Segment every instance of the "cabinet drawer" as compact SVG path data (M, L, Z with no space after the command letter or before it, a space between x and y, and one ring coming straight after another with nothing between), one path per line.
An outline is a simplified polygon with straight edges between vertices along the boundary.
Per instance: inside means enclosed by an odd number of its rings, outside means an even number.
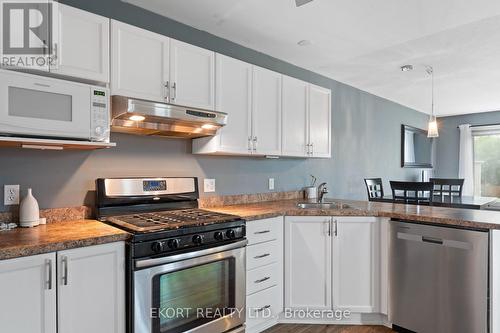
M255 268L273 263L280 261L280 253L279 244L277 240L253 245L247 247L246 257L247 259L247 271Z
M262 290L270 287L275 286L279 283L280 279L279 278L281 273L280 266L276 263L264 266L247 271L247 278L246 285L247 295L249 295Z
M274 286L274 287L267 289L249 296L247 296L247 312L246 325L248 329L270 320L276 320L278 315L282 312L279 286Z
M280 217L275 217L277 218L272 218L254 221L251 221L246 224L248 244L250 245L264 242L277 239L280 234L282 225L283 224L279 222L284 218Z

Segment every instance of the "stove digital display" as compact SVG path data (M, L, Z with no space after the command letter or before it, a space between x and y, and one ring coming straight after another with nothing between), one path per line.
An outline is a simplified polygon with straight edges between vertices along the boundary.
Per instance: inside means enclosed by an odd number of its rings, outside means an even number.
M162 191L166 191L167 189L167 185L165 180L144 180L143 183L143 190L146 192Z

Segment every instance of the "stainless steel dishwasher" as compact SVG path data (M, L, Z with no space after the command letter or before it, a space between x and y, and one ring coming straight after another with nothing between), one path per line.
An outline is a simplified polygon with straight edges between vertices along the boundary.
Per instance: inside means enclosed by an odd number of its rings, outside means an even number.
M488 251L489 237L487 232L433 226L397 221L390 221L390 263L389 314L395 330L404 329L420 333L488 333Z

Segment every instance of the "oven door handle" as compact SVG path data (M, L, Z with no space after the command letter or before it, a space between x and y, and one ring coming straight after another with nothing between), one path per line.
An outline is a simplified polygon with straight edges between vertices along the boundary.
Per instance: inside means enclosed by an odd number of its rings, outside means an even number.
M237 242L221 246L206 249L193 252L189 252L160 258L137 260L135 263L135 268L140 269L155 266L161 265L194 258L213 254L227 251L239 248L246 246L248 241L246 239Z

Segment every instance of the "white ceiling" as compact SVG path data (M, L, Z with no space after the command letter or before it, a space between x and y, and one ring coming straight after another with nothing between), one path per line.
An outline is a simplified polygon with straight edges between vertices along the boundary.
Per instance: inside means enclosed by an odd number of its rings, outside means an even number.
M437 115L448 115L500 110L500 0L316 0L297 9L294 0L126 0L131 3L189 25L313 71L374 94L424 112L430 112L430 81L424 69L425 65L433 65L435 73L435 106ZM411 72L400 72L399 67L405 64L413 64L416 68ZM313 44L305 46L296 45L299 40L310 40Z

